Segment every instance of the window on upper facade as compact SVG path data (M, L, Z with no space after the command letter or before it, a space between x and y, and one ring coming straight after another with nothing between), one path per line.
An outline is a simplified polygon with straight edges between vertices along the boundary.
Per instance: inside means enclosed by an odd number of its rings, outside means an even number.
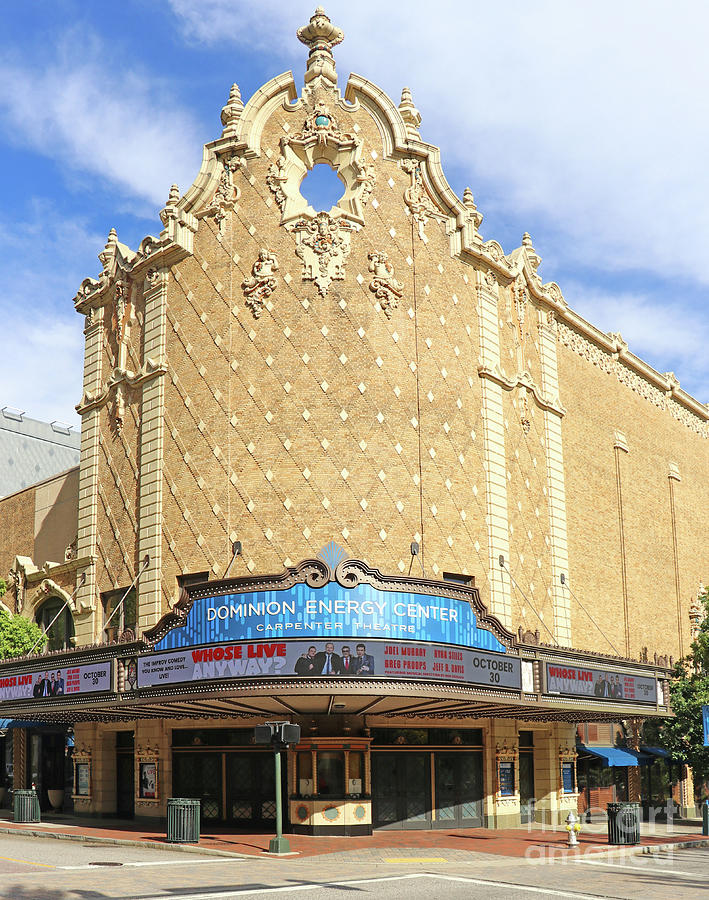
M74 630L73 618L69 607L65 606L65 602L61 597L52 596L43 603L36 613L35 620L41 629L47 634L48 640L46 650L53 651L67 649L73 646Z
M462 585L468 587L474 586L474 577L472 576L457 573L443 572L443 580L446 581Z
M345 186L333 169L328 164L322 163L314 166L305 176L300 186L300 192L305 199L315 210L328 212L332 207L336 206L344 194Z
M209 580L209 574L208 570L203 572L191 573L179 575L177 577L178 588L186 587L186 588L194 584L204 582Z
M104 632L106 640L111 641L115 640L127 629L136 630L136 591L133 586L126 596L126 587L102 593L101 597L104 614ZM120 603L125 594L125 599Z

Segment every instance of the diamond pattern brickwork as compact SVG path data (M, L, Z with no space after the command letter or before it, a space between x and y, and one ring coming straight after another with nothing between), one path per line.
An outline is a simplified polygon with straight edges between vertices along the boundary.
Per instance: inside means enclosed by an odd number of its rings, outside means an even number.
M398 186L369 210L366 227L353 236L347 278L321 297L314 285L302 283L292 235L278 226L278 211L269 204L259 160L254 160L240 183L242 200L220 236L211 219L203 219L195 241L195 256L182 262L171 285L168 317L171 336L165 475L165 530L169 535L165 582L187 567L220 573L227 564L230 534L244 541L246 565L265 572L312 554L334 536L352 553L388 571L401 571L408 564L410 540L424 538L429 574L463 570L485 581L484 480L474 434L480 411L474 331L464 317L472 315L472 292L452 266L439 263L449 244L441 223L431 222L429 241L424 244L412 230L401 199L409 180L393 162L378 161ZM260 243L277 254L283 274L268 310L255 322L238 288ZM368 288L368 252L384 245L397 277L404 285L404 301L388 319ZM391 237L393 214L402 221ZM483 488L476 498L471 482ZM419 519L423 499L424 528Z

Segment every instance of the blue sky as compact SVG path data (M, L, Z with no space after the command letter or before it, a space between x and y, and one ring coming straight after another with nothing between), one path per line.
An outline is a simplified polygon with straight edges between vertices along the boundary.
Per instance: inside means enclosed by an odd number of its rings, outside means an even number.
M709 62L704 43L709 24L709 6L683 0L570 3L566 0L502 0L497 5L447 0L399 3L333 0L324 8L346 36L335 52L342 89L351 70L373 80L398 102L402 86L409 86L423 117L421 137L441 147L444 171L459 196L468 184L484 217L481 232L511 252L528 230L543 261L541 276L559 282L570 305L604 331L620 331L633 351L661 371L674 371L683 387L703 402L709 399L709 275L707 271L709 122L705 112ZM125 0L120 5L80 0L34 0L4 6L0 58L0 319L3 334L0 404L21 408L31 417L79 423L74 408L81 394L82 322L70 302L84 276L99 274L98 255L112 226L130 247L161 228L157 215L174 181L184 193L199 169L202 144L220 135L219 114L232 82L239 82L244 101L269 78L291 68L300 85L307 52L293 34L312 14L315 3L229 0Z

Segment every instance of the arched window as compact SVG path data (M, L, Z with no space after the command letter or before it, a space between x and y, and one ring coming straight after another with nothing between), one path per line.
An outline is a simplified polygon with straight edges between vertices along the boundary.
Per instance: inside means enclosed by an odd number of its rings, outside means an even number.
M35 621L48 636L47 650L53 651L71 648L73 646L74 626L72 614L68 606L63 609L65 602L61 597L52 596L43 603L36 613Z

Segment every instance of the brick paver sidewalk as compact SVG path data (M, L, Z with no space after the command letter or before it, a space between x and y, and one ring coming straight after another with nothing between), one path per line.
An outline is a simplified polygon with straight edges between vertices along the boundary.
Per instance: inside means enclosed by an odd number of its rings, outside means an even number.
M318 837L291 834L287 835L292 851L302 857L330 854L355 854L365 852L367 856L391 857L404 852L424 857L446 850L464 854L486 854L543 859L590 853L607 852L618 848L608 845L605 827L598 823L587 827L579 834L579 848L575 850L567 848L566 830L550 830L537 825L518 829L450 829L399 831L378 831L370 836L344 837ZM167 844L164 828L153 824L146 826L133 822L86 819L75 817L48 817L39 825L17 824L3 816L0 820L0 830L84 841L129 842L144 846L157 843L163 848L185 849L182 845ZM199 845L187 845L192 850L262 857L268 848L272 833L246 833L204 825ZM650 848L662 845L709 840L695 827L669 831L666 826L655 826L653 834L641 834L641 847Z

